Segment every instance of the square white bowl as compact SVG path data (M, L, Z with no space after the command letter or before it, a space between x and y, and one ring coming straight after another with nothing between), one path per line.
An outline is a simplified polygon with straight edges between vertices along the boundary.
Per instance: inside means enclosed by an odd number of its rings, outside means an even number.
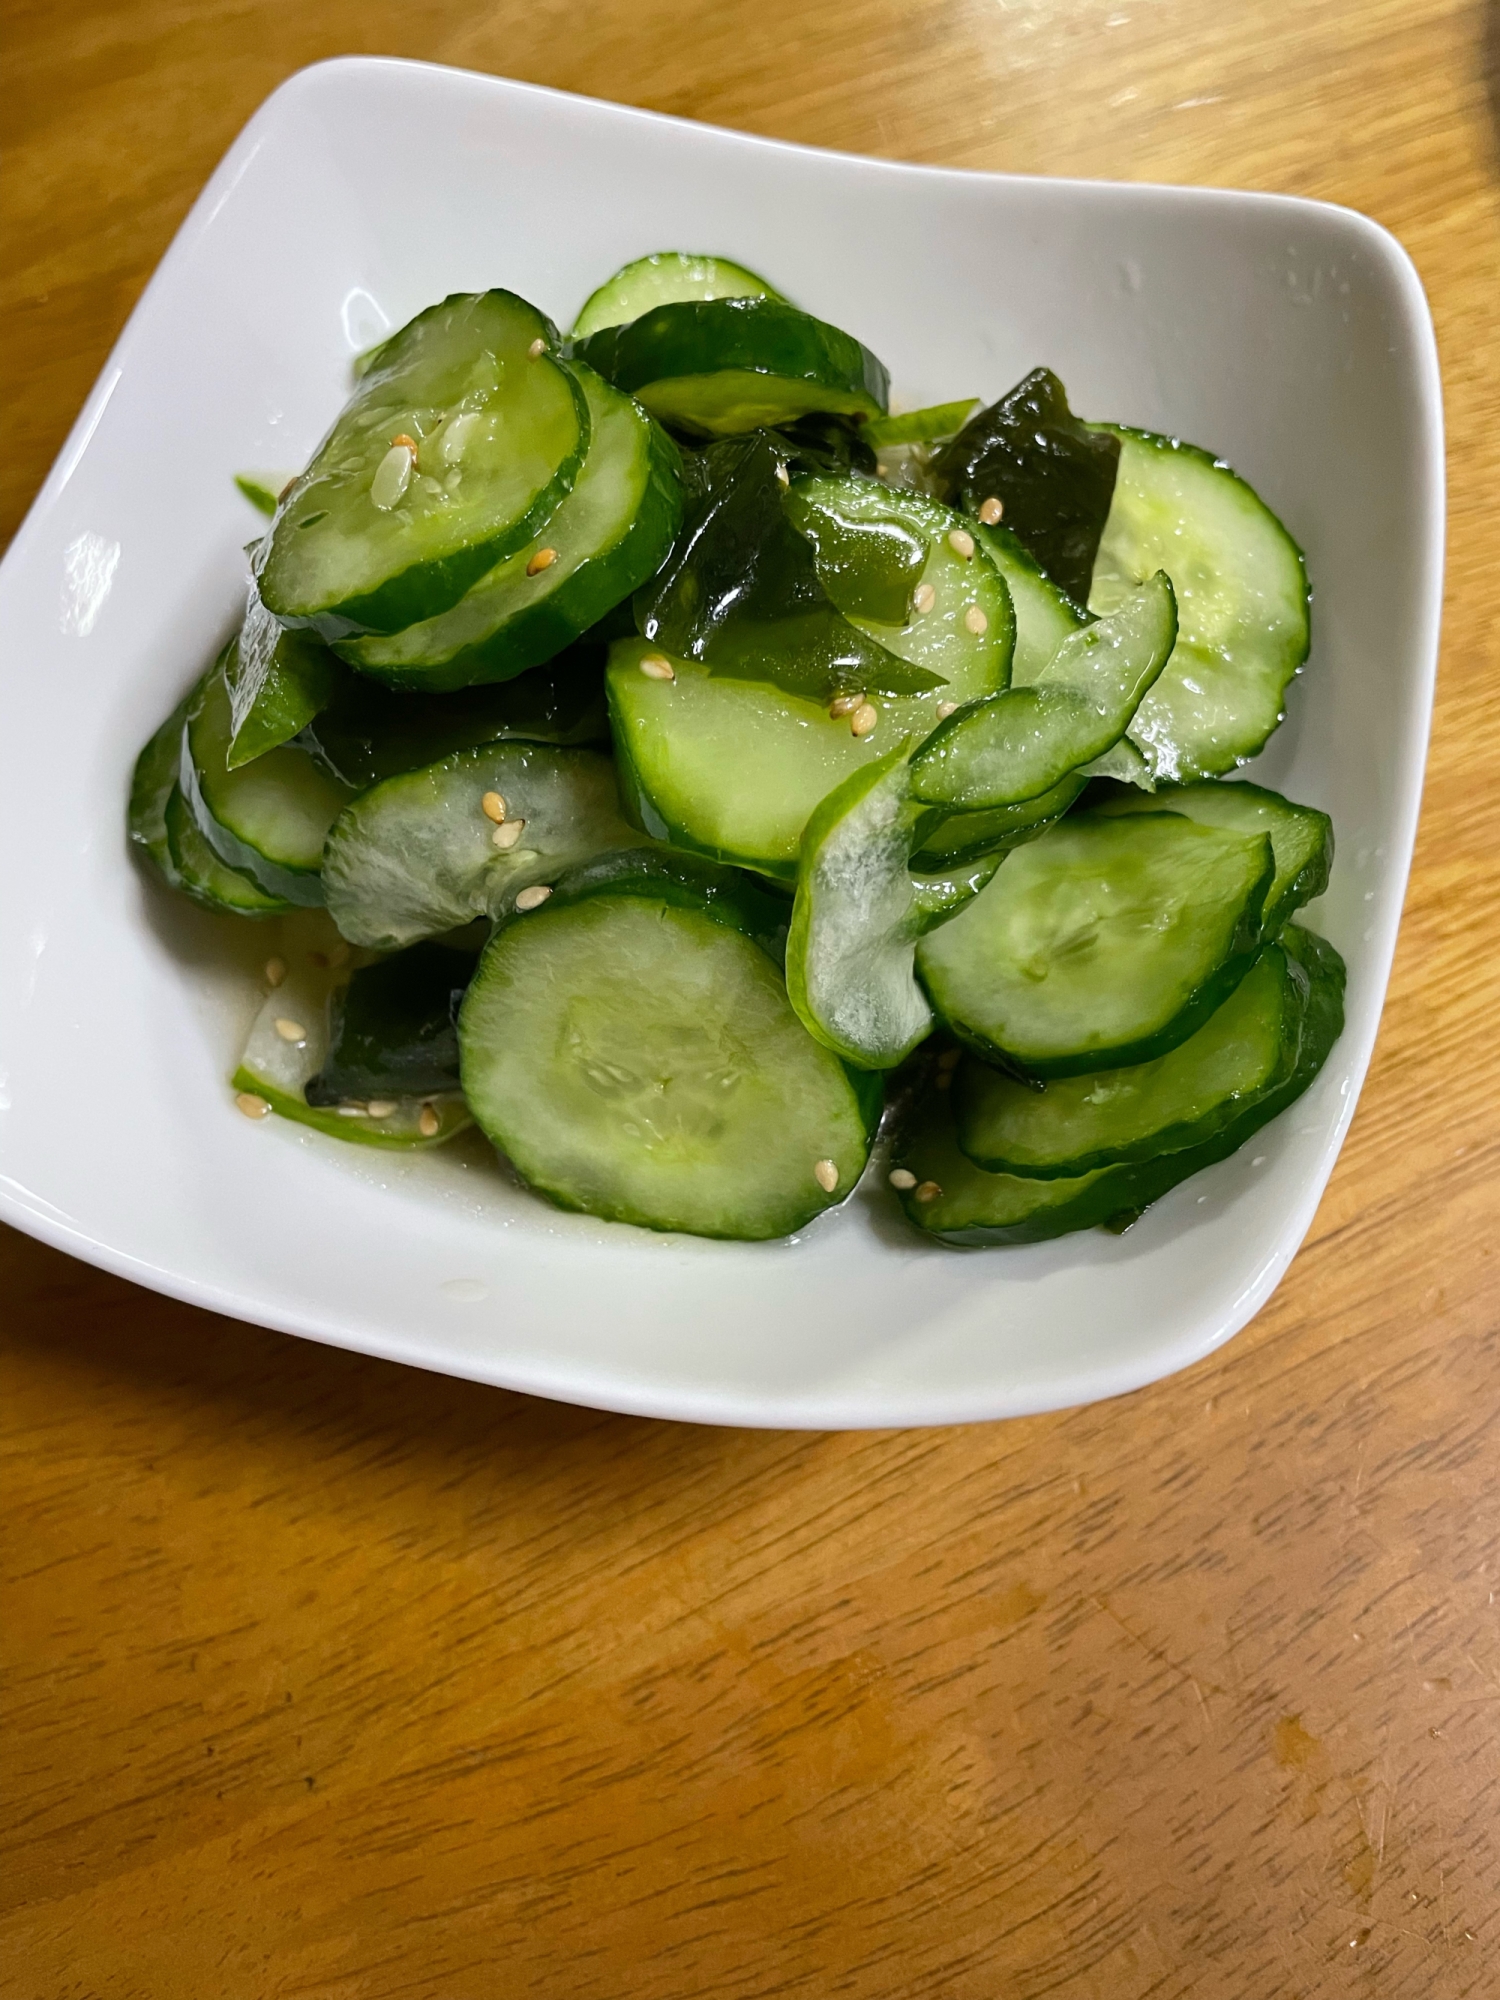
M1416 273L1394 239L1358 214L1302 200L1246 193L964 174L808 151L478 75L392 61L344 60L301 72L260 108L213 177L150 284L0 573L0 1217L80 1257L195 1304L358 1350L569 1401L701 1421L804 1427L925 1425L1031 1412L1108 1396L1161 1377L1222 1344L1265 1302L1304 1236L1348 1124L1376 1034L1415 831L1437 653L1443 513L1440 389L1431 324ZM740 1246L666 1237L560 1214L515 1186L477 1147L405 1161L235 1115L225 1083L247 1011L225 925L157 892L127 857L122 820L132 757L232 621L251 516L229 482L235 470L299 467L342 400L352 354L444 293L506 284L566 323L591 288L626 259L664 246L719 251L763 271L804 306L853 330L886 360L906 404L1002 390L1039 361L1061 373L1076 408L1208 444L1248 476L1305 548L1316 594L1313 658L1256 776L1332 813L1340 846L1331 891L1311 915L1349 962L1348 1027L1311 1092L1237 1155L1173 1192L1121 1239L1095 1231L1031 1248L961 1254L917 1241L874 1186L791 1244Z

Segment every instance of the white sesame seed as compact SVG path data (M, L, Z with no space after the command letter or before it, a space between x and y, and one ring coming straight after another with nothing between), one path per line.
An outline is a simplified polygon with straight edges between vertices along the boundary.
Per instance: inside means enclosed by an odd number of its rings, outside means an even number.
M370 498L373 505L381 511L390 511L399 503L410 481L415 463L414 451L405 443L391 446L382 459L373 476L370 489Z
M274 1024L277 1035L288 1043L299 1044L306 1040L306 1030L300 1023L285 1017L276 1017Z
M234 1099L236 1108L246 1117L252 1120L258 1120L267 1116L271 1108L267 1100L259 1095L249 1092L239 1092Z
M829 704L828 712L831 718L839 719L854 712L866 703L864 691L840 693Z
M424 1104L418 1117L418 1129L421 1136L428 1138L435 1137L440 1128L440 1119L432 1104Z
M1003 503L998 497L989 496L982 501L977 511L979 520L985 524L992 526L999 523L1003 515Z
M491 836L493 846L502 851L509 851L517 846L526 824L525 818L515 818L496 825Z
M545 351L545 342L542 337L538 337L533 340L528 349L528 356L532 359L540 358Z
M960 704L952 700L947 700L937 704L935 714L939 720L945 719L956 711Z
M971 559L975 551L974 537L964 528L955 528L948 533L947 539L951 548L965 560Z
M907 1169L903 1168L895 1168L888 1175L889 1184L899 1191L908 1191L917 1185L916 1176Z
M921 1203L929 1203L941 1197L943 1191L940 1185L933 1180L922 1181L916 1188L914 1198Z
M969 631L977 635L983 634L988 628L988 619L981 607L976 604L970 606L965 613L963 624Z
M550 567L557 559L557 549L550 547L545 547L536 551L526 563L526 573L528 577L535 576Z
M498 825L505 821L507 813L506 803L502 795L493 789L483 794L480 803L482 813Z
M913 597L913 608L916 613L923 614L931 610L935 602L936 594L934 587L929 583L924 582L917 587Z
M550 886L537 884L524 889L515 898L515 907L518 912L526 913L539 907L553 894Z
M384 1119L393 1115L399 1108L397 1100L374 1099L369 1101L367 1108L368 1115L377 1119Z
M840 1177L837 1165L830 1159L821 1159L815 1163L813 1170L814 1176L818 1183L826 1192L831 1193L836 1189Z
M858 738L866 737L875 729L879 720L879 710L872 704L865 702L852 715L850 721L851 733Z
M287 973L287 967L285 961L279 957L271 957L266 963L263 969L263 974L267 985L274 989L284 981Z
M640 671L649 678L664 681L675 681L675 670L670 660L659 654L647 654L639 661Z

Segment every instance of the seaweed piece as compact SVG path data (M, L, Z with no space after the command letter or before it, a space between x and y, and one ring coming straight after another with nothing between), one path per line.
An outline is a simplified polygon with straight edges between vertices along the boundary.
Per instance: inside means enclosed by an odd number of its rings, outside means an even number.
M359 970L333 999L329 1051L322 1068L304 1087L308 1105L322 1107L352 1101L427 1095L459 1089L459 1056L455 1016L476 964L474 955L431 941L419 943L385 960Z

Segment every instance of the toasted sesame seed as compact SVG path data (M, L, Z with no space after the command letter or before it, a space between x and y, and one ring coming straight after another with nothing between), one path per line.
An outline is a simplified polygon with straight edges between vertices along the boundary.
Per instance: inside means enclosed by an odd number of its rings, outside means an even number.
M850 726L853 735L858 738L866 737L875 729L879 720L879 711L872 703L864 702L853 714L850 719Z
M523 889L515 898L515 907L518 912L526 913L539 907L553 894L550 886L538 884Z
M371 1117L379 1119L387 1118L394 1114L399 1107L396 1100L371 1099L366 1108Z
M254 1120L262 1119L269 1114L271 1107L265 1098L250 1092L239 1092L234 1099L236 1107L245 1117Z
M899 1167L892 1170L888 1176L889 1184L899 1191L907 1191L917 1186L917 1180L915 1175L907 1169Z
M838 1166L830 1159L821 1159L815 1163L813 1170L814 1176L820 1186L827 1192L832 1193L836 1188L840 1178Z
M497 824L505 822L507 812L506 803L502 795L493 789L483 794L480 803L482 813Z
M789 471L785 464L778 462L776 469L776 477L780 485L784 488L789 487L790 481Z
M948 532L947 540L951 548L966 560L971 559L975 551L974 537L964 528L956 528Z
M916 1188L914 1197L916 1201L927 1204L941 1197L943 1191L940 1185L932 1180L922 1181Z
M842 693L834 697L829 704L828 712L831 718L839 719L854 712L866 703L864 691Z
M428 1138L435 1137L440 1128L440 1118L431 1103L423 1105L418 1118L418 1129L421 1136Z
M875 468L876 477L885 478L889 472L889 468L888 463L877 461Z
M287 973L286 962L278 956L268 959L263 969L263 975L268 986L274 989L284 981Z
M647 654L639 661L640 671L649 678L664 681L675 681L675 670L670 660L659 654Z
M988 496L981 503L977 511L979 520L986 525L994 526L1001 521L1003 514L1003 503L998 497Z
M540 358L545 351L545 342L542 337L538 337L533 340L528 349L528 356L532 359Z
M923 614L931 610L935 604L936 594L934 587L929 583L924 582L917 587L913 597L913 608L916 613Z
M519 841L526 825L525 818L515 818L496 825L491 836L493 846L502 851L513 849Z
M988 628L988 618L979 605L970 605L965 614L963 623L969 631L977 635L983 634Z
M306 1030L300 1023L285 1017L276 1017L274 1024L276 1032L283 1040L294 1044L303 1042L306 1038Z
M557 560L557 552L555 548L545 547L536 551L526 563L526 573L528 577L537 575L551 566Z
M418 440L403 432L392 438L391 447L404 447L412 453L414 461L417 457L419 452Z
M960 704L952 699L938 703L935 711L936 717L940 720L946 719L950 715L956 712Z

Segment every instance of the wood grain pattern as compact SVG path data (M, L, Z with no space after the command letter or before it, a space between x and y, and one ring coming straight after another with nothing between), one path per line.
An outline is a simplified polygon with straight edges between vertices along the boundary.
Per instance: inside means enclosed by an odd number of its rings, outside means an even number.
M1453 2000L1500 1991L1500 1234L1497 693L1494 498L1500 478L1496 143L1485 65L1496 23L1470 0L1244 0L715 0L498 0L483 9L444 0L9 0L5 124L7 450L0 459L0 529L13 529L150 269L233 131L284 74L325 54L374 50L470 65L810 142L970 166L1257 185L1350 202L1399 232L1430 288L1444 360L1453 459L1449 616L1427 806L1390 1004L1360 1115L1307 1245L1273 1303L1225 1354L1120 1404L998 1427L863 1437L719 1433L590 1415L390 1368L222 1322L127 1287L16 1236L3 1236L7 1738L0 1990L30 2000L755 2000L766 1994L889 2000L1284 2000L1284 1995Z

